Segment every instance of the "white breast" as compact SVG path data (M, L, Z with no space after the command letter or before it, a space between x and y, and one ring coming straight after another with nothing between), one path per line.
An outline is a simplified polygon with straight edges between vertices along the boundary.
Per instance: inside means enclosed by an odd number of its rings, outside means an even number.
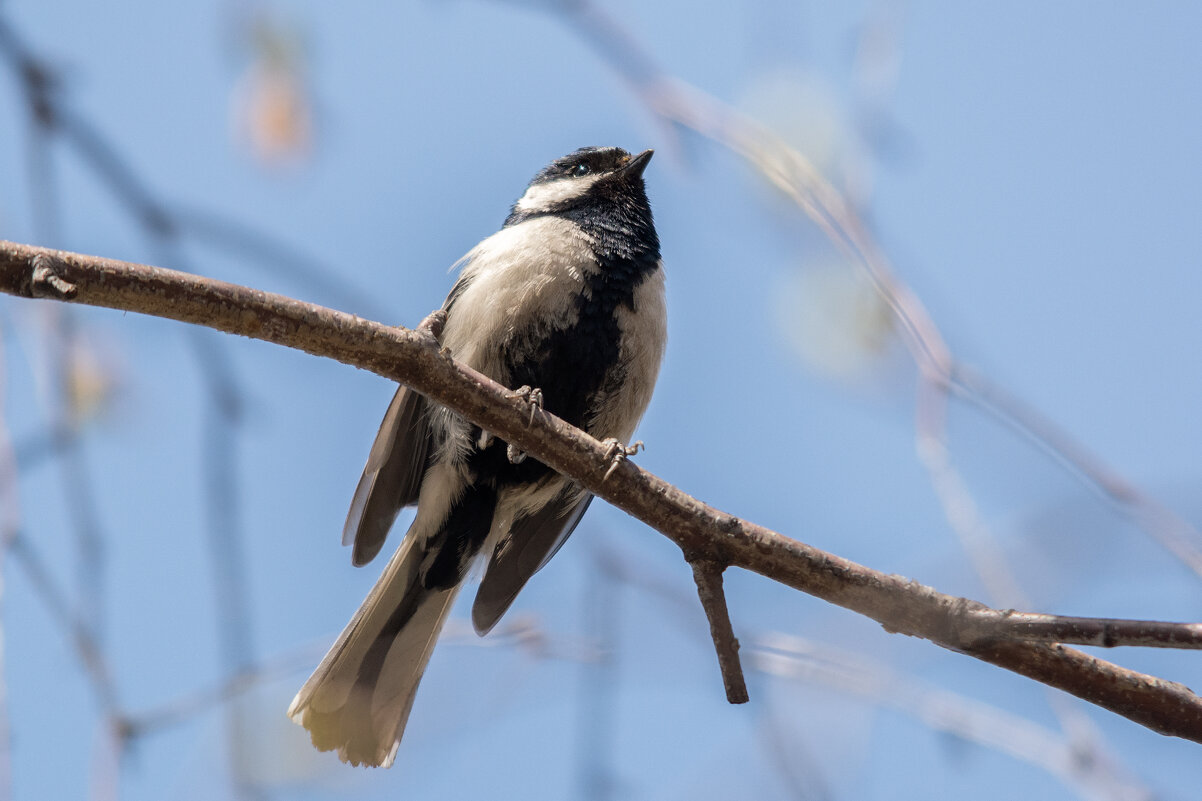
M635 291L632 310L623 306L618 309L618 321L621 332L620 361L625 367L625 380L609 400L601 405L599 413L589 428L592 435L600 439L614 437L628 444L649 403L666 347L667 338L664 275L661 261L654 272L648 275Z
M575 301L583 286L585 273L598 269L588 240L574 223L555 217L539 217L503 229L480 243L464 258L463 279L470 283L455 301L441 339L456 358L505 384L506 379L500 359L499 344L510 341L514 332L532 321L574 321L576 313Z

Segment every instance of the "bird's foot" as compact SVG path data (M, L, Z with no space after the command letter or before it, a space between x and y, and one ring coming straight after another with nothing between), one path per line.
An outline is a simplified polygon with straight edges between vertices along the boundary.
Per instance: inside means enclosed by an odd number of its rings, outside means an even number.
M511 393L510 397L520 401L529 406L529 417L527 425L532 425L536 411L543 410L543 392L539 389L524 385ZM511 444L507 446L507 458L511 464L521 464L526 458L526 454Z
M638 440L628 447L615 438L608 438L602 441L602 445L606 447L606 457L611 463L605 475L603 480L607 480L624 460L646 448L642 440Z
M450 349L441 345L440 338L447 319L447 314L445 310L440 309L430 313L420 322L415 330L421 336L429 340L432 345L439 348L439 355L449 361L453 359L453 355Z
M524 385L511 393L510 397L525 403L529 408L529 417L527 425L532 424L536 411L543 409L544 396L541 389Z
M439 309L428 314L419 324L416 329L417 332L432 339L437 343L441 335L447 319L447 314L445 310Z

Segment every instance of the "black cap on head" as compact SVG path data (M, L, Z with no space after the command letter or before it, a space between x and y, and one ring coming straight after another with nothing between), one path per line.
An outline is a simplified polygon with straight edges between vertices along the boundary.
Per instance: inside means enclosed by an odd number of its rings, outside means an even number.
M621 237L645 242L648 250L657 252L658 248L642 175L653 154L651 149L634 156L619 147L584 147L554 161L538 173L512 208L505 225L510 226L538 217L552 215L570 220L594 236L594 243L608 242L615 232L622 232Z
M614 172L630 162L631 156L628 151L617 147L584 147L554 161L538 173L531 182L531 185L567 178L597 175Z

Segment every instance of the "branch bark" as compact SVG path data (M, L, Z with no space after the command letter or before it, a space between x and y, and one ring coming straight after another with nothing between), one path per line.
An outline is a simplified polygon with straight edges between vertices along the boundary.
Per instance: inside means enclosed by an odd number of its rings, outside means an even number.
M710 626L711 637L714 642L728 702L732 704L747 703L749 697L738 653L740 647L731 623L723 587L723 573L725 566L711 559L695 555L685 555L693 571L699 599L707 616Z
M706 553L724 564L741 567L876 620L888 631L919 637L1055 687L1165 734L1202 742L1202 700L1183 685L1126 669L1062 645L1000 638L1022 636L1024 627L987 623L1014 615L942 593L903 577L881 573L714 509L624 459L613 469L607 446L549 414L534 416L501 385L442 354L427 336L288 298L176 271L0 241L0 291L25 297L42 296L157 316L275 343L355 366L410 386L579 482L582 486L668 536L687 553ZM1081 639L1088 644L1113 644L1104 629L1099 643L1096 630ZM1197 641L1197 625L1181 625L1182 639ZM1053 636L1067 638L1073 626L1065 626Z

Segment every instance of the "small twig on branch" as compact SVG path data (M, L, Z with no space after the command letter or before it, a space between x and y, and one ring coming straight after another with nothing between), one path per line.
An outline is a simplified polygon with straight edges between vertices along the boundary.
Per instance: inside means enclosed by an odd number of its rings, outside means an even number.
M1058 688L1162 733L1202 742L1202 700L1183 685L1127 669L1058 644L965 637L961 616L966 611L984 615L988 607L835 556L708 506L626 459L609 475L612 461L605 445L546 412L530 419L529 408L502 385L442 354L427 335L399 327L391 327L296 300L186 273L0 241L0 292L30 297L32 262L37 255L48 257L56 275L77 287L74 302L144 313L276 343L365 369L407 385L517 447L669 537L686 552L720 553L729 563L877 620L888 630L922 638Z
M69 300L73 298L76 290L74 286L54 273L52 264L49 258L41 255L33 257L30 289L33 297Z
M723 572L726 566L715 560L699 555L686 552L685 556L691 567L699 598L709 621L711 634L717 655L728 702L732 704L747 703L749 697L738 653L740 643L734 634L723 589Z

